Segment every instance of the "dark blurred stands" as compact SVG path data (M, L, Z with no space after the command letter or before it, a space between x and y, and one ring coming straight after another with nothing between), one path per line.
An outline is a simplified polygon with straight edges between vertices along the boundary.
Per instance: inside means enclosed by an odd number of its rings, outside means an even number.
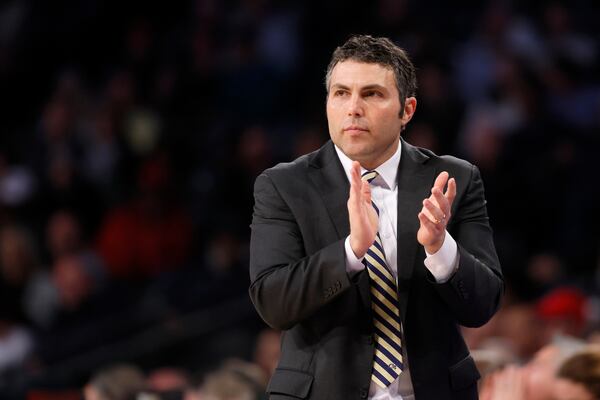
M263 169L317 148L328 138L324 113L324 73L331 51L353 32L389 36L409 51L419 70L418 110L404 137L412 143L468 159L480 166L486 186L489 213L508 284L505 313L496 318L536 327L561 307L537 305L541 297L562 286L575 287L589 306L581 314L581 338L597 332L600 283L600 190L595 163L600 142L599 5L592 1L477 2L407 1L379 0L371 3L298 1L188 1L183 3L13 0L0 4L0 107L2 114L0 141L0 395L14 399L27 390L35 397L45 390L71 390L83 387L97 371L116 363L134 363L147 372L169 365L207 378L207 387L217 387L241 374L217 365L230 356L250 360L258 332L263 328L247 297L248 244L254 179ZM471 339L474 347L495 335L513 342L519 357L529 357L544 344L492 323Z

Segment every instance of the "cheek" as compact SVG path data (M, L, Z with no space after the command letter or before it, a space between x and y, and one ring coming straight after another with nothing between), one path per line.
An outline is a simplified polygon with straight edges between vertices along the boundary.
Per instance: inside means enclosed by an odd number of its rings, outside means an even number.
M330 119L329 118L328 123L329 134L334 143L337 142L338 139L340 135L338 132L338 130L336 128L336 124Z
M327 116L327 121L330 134L332 138L341 136L341 132L343 122L343 118L342 118L333 110L328 109Z
M375 115L372 122L377 124L382 132L388 132L392 136L396 135L400 131L402 124L402 119L392 110L385 110L385 112Z
M326 104L326 113L328 118L334 118L342 112L341 105L340 101L334 99L332 100L328 100Z

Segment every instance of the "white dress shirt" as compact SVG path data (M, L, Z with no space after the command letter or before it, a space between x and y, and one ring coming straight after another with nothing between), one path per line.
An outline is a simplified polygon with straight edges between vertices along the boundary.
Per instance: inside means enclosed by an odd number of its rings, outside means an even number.
M372 199L379 209L379 232L385 252L386 261L397 281L398 272L397 255L397 198L398 194L397 177L401 154L401 142L399 142L398 148L392 157L375 169L379 174L371 183ZM451 276L458 262L458 254L456 242L447 231L441 248L434 254L427 253L424 263L438 283L446 282ZM402 373L389 387L384 389L372 382L369 392L369 399L376 400L407 400L411 398L413 393L406 350L403 345L403 353L404 368ZM361 259L357 258L350 245L350 235L345 240L346 264L346 270L351 276L366 268ZM353 162L335 145L336 151L349 181L351 181L350 171ZM368 171L361 167L361 174Z

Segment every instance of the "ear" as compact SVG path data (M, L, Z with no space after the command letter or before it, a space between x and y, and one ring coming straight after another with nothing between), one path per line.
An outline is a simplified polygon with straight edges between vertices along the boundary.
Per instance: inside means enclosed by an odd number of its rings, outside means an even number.
M403 112L400 118L402 122L402 126L406 126L413 116L415 111L416 111L417 101L415 97L408 97L405 101Z

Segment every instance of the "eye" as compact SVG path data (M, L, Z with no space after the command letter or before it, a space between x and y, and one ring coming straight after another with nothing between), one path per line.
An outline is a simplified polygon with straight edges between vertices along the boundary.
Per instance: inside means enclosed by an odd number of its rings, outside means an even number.
M370 90L365 92L364 93L364 97L382 97L382 93L378 91L374 90Z
M336 97L340 97L345 96L348 92L346 90L338 89L339 90L335 90L333 94Z

